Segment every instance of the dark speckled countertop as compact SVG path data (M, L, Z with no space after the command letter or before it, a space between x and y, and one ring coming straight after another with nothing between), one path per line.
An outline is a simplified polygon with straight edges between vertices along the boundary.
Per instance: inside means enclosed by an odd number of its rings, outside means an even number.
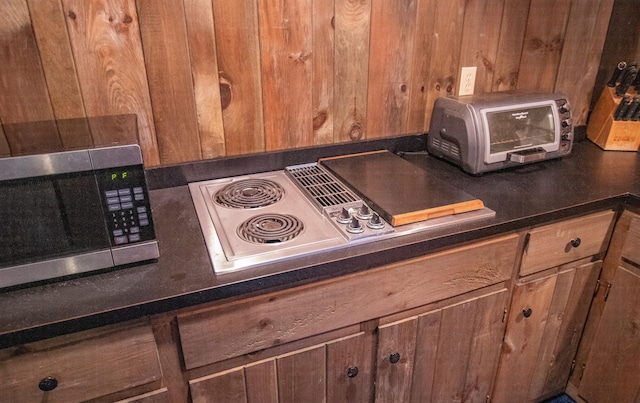
M607 208L619 208L625 205L640 206L640 156L634 152L605 152L588 141L575 144L571 155L562 159L543 162L506 171L489 173L476 177L468 175L452 165L420 152L401 153L406 159L438 177L480 199L497 214L494 218L425 233L420 233L313 255L217 277L210 263L186 182L192 180L212 179L207 174L207 164L192 165L158 170L149 174L151 187L161 177L170 178L171 187L153 189L150 194L161 257L157 262L105 271L97 274L24 288L0 291L0 348L177 309L234 296L270 291L358 271L427 253L483 237L515 230L553 220ZM254 158L261 163L250 165L255 170L272 170L274 164L284 166L314 161L335 151L332 147L319 151L282 155L262 155ZM239 166L243 168L222 170L227 176L246 173L248 157L238 160L229 159L222 162L225 167ZM381 145L394 151L420 148L421 141L408 147L402 141ZM373 143L350 151L359 152L381 144Z

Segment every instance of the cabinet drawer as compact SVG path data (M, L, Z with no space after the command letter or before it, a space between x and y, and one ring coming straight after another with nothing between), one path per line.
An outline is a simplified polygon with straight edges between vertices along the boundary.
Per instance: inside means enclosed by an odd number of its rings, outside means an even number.
M606 250L613 225L614 211L605 211L533 229L528 234L529 239L524 251L520 271L520 275L526 275L600 253Z
M179 316L178 321L181 342L186 367L190 369L362 322L458 295L510 279L515 259L518 240L517 235L509 235L467 246L374 269L310 285L227 304L211 309Z
M624 243L622 250L622 257L623 257L637 264L640 264L640 216L634 214L628 213L624 214L631 214L631 219L628 234Z
M76 402L90 400L161 380L162 376L155 339L149 326L138 326L132 328L69 344L27 353L0 361L0 400L14 402Z

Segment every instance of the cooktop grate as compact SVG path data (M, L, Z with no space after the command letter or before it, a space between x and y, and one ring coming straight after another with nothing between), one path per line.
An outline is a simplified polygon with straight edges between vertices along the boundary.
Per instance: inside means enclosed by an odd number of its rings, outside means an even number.
M213 198L217 204L228 208L247 209L263 207L271 205L281 200L284 194L284 189L277 183L269 180L261 179L247 179L234 182L217 191Z
M316 163L286 167L286 172L297 184L301 188L309 195L322 207L335 206L360 200L355 194L350 191L341 183Z
M301 234L304 229L304 223L294 216L285 214L262 214L253 217L240 224L237 231L238 236L242 239L248 242L261 244L276 243L284 242L292 239Z

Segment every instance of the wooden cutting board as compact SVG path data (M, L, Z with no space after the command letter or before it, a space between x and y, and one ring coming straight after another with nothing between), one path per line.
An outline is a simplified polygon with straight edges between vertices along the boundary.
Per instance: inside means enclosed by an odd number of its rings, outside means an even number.
M364 201L393 226L403 225L438 217L481 209L485 206L482 201L450 185L400 157L386 150L367 153L346 155L321 159L319 163L327 168L340 179L348 184Z

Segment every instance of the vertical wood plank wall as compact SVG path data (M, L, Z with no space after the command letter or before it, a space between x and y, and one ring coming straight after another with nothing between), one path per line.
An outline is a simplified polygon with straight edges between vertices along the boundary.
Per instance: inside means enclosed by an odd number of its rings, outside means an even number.
M122 114L137 115L139 139L147 166L167 165L196 160L415 133L427 131L434 99L457 93L461 66L477 66L476 93L520 89L565 92L573 105L575 124L585 125L614 0L136 0L3 0L0 4L0 119L0 157L26 151L35 146L26 132L7 130L12 124ZM84 138L68 138L47 127L51 134L46 141L63 148L81 145Z

